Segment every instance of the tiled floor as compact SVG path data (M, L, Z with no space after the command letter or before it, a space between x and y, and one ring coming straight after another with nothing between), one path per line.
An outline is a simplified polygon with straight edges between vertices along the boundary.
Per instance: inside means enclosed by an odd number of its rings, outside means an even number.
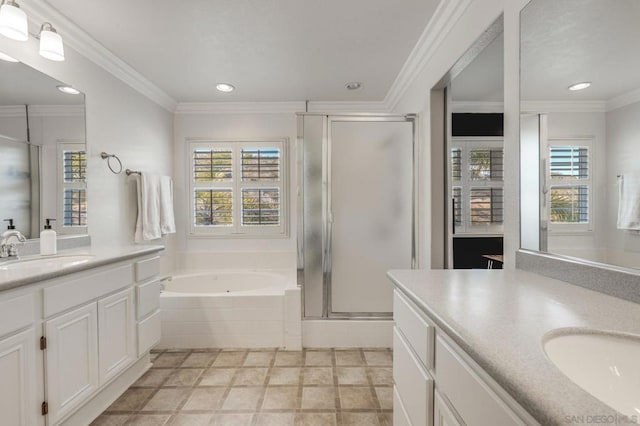
M290 352L275 350L251 350L169 351L152 353L153 367L102 414L92 425L230 425L234 426L255 425L285 426L290 425L337 425L392 426L392 350L348 349L306 349L300 352Z

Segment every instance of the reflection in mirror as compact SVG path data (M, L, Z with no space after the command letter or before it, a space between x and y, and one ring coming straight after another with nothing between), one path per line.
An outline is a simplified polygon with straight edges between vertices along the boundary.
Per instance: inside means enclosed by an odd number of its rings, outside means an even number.
M60 89L65 84L23 64L0 61L0 163L0 220L12 219L16 229L29 238L38 238L46 218L56 219L52 227L60 234L87 234L86 199L86 160L84 95L63 93ZM0 226L0 233L7 229L9 222L3 222Z
M532 0L521 14L521 248L542 251L625 267L640 268L640 207L640 160L637 153L640 134L640 59L636 49L640 42L640 2L632 0Z

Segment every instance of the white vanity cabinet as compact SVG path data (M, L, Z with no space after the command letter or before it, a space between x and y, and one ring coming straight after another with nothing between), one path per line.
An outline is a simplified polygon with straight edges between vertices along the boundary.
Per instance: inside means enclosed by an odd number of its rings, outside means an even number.
M157 278L159 271L159 257L141 256L30 284L20 288L0 293L0 416L0 424L33 426L76 425L88 424L105 409L142 374L150 367L148 352L159 340L159 329L138 333L145 321L152 323L159 310L158 304L160 288Z
M502 389L457 345L440 329L434 323L427 314L397 288L394 292L394 364L393 368L394 386L394 424L418 426L488 426L535 425L538 423Z

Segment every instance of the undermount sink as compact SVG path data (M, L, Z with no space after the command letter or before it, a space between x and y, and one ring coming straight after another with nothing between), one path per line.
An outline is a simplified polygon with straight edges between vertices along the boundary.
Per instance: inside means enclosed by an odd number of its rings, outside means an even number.
M61 268L73 266L87 262L95 256L91 255L82 254L80 255L64 255L45 257L30 258L8 262L4 264L0 264L0 270L13 271L35 269L39 269Z
M544 350L548 358L567 376L576 384L595 397L619 412L630 417L640 415L640 336L608 333L586 330L579 331L574 330L565 332L560 331L544 339L543 344Z

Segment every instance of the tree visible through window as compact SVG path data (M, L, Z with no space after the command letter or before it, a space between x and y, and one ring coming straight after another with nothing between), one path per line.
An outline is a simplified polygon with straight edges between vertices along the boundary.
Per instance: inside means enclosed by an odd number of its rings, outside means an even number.
M86 173L86 153L84 144L76 143L59 143L62 194L61 207L62 220L57 229L64 233L84 232L87 225Z
M591 176L588 146L564 144L566 141L554 141L549 145L548 156L548 178L550 182L549 193L549 220L551 225L588 225L590 221L590 198ZM580 144L588 145L588 141L580 141Z

